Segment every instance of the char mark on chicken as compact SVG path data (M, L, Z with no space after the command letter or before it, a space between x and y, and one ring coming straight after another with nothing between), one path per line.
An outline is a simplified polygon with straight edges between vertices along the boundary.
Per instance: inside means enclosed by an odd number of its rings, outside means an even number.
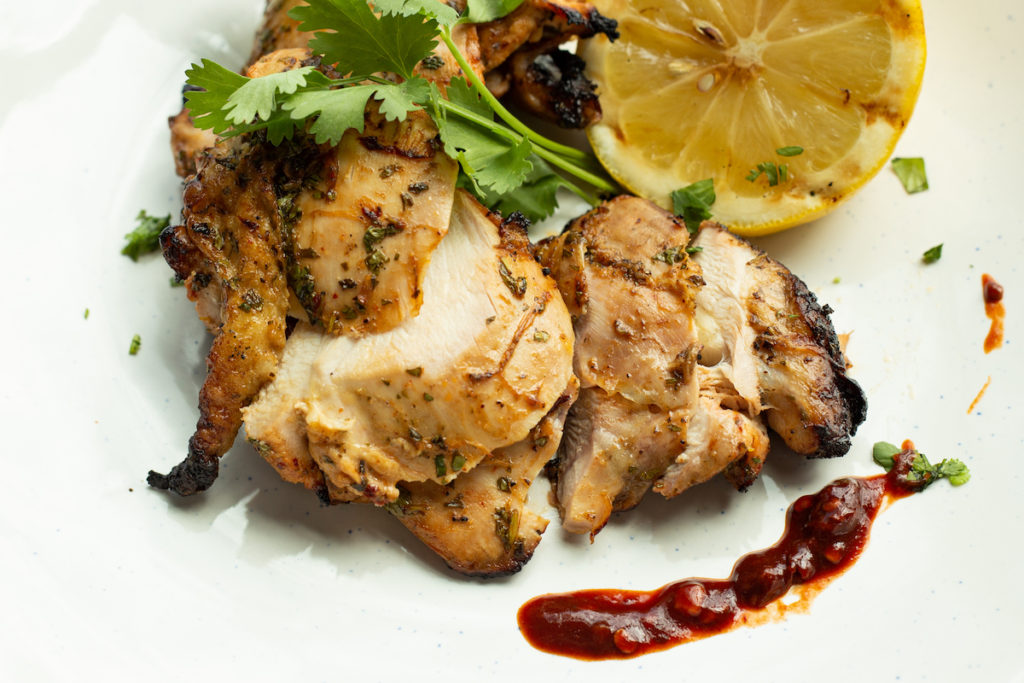
M531 48L524 48L513 54L502 68L510 77L510 94L524 108L565 128L584 128L600 120L601 110L595 84L584 75L585 62L575 54L561 49L554 43Z

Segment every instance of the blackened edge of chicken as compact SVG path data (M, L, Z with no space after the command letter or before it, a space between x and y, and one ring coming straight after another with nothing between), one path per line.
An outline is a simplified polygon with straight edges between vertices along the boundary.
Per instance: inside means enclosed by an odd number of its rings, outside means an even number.
M582 58L555 45L529 50L520 50L509 59L506 67L512 82L511 93L520 105L563 128L572 129L584 128L600 120L602 113L595 85L584 73L586 64Z
M816 297L798 277L791 275L793 294L804 320L810 328L818 344L827 351L831 363L836 388L846 409L840 420L815 427L820 443L818 451L809 457L820 458L841 457L848 452L852 444L852 437L866 418L867 406L866 395L858 383L846 374L847 364L836 333L829 316L832 311L829 306L820 306Z

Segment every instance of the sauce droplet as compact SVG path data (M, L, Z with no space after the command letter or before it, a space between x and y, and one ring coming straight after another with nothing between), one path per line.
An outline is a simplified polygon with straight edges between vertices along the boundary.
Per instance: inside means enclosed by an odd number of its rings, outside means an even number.
M982 277L983 296L986 314L990 321L990 328L984 343L984 350L986 354L997 348L1001 347L1004 339L1004 328L1005 308L1003 302L1004 288L990 275L986 273Z

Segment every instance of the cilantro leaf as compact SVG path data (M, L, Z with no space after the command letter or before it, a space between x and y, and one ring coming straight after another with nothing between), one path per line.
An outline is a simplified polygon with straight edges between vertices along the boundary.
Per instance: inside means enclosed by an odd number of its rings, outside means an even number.
M953 486L960 486L968 482L971 477L970 471L964 463L957 459L945 459L938 464L939 476L948 478L950 482Z
M671 192L674 214L683 218L689 232L694 235L698 230L701 222L711 217L710 207L714 204L716 197L712 179L708 178Z
M930 248L923 253L922 260L925 264L931 264L941 259L943 243L937 245Z
M874 461L887 471L891 470L894 464L894 456L902 451L900 448L888 442L881 441L874 444L872 456Z
M232 126L232 122L228 118L227 113L223 108L229 97L246 83L246 78L210 60L202 59L200 65L193 64L186 72L187 84L200 89L187 91L185 95L187 107L196 126L205 129L210 129L219 135Z
M136 262L140 255L160 250L159 236L163 229L170 225L170 215L163 217L157 217L148 215L145 210L141 210L136 218L138 224L133 231L124 236L128 243L121 249L121 254L126 255Z
M326 63L332 63L339 72L347 74L370 74L389 71L409 80L417 64L432 52L437 42L438 24L436 19L418 14L384 14L378 18L366 2L349 0L322 0L314 3L296 7L289 11L289 16L300 22L299 31L317 31L309 46L315 53L324 55ZM391 2L392 9L398 3Z
M927 190L929 188L923 158L893 158L891 162L892 169L903 185L907 193L911 194Z
M533 149L529 140L510 132L506 135L500 134L496 128L488 128L461 117L436 117L445 152L450 156L459 160L465 172L473 182L479 193L485 189L498 194L504 194L521 185L534 168L530 159ZM452 79L447 89L447 99L453 104L482 119L492 120L492 114L488 106L463 78Z
M785 146L780 148L776 149L776 154L786 157L790 157L799 155L803 153L804 149L799 146Z
M485 23L503 17L520 6L524 0L468 0L466 9L461 19L461 23Z
M553 214L558 205L556 196L558 188L566 185L565 180L557 174L542 160L534 156L529 159L533 168L526 177L522 185L508 192L501 194L476 188L473 181L463 173L459 173L458 186L471 192L487 207L506 216L517 210L532 222L538 222Z
M420 77L416 77L397 84L377 85L374 92L374 98L380 101L380 111L390 121L400 121L405 119L409 112L421 109L419 104L428 101L431 94L431 90L427 81Z
M453 26L459 19L459 14L454 8L438 0L373 0L374 8L384 14L407 16L422 14L435 19L439 25Z
M223 108L229 121L236 124L247 124L255 118L266 121L277 108L279 94L288 95L295 93L299 87L306 85L307 76L315 70L312 66L276 73L257 78L246 78L244 84L229 95Z
M301 92L291 97L281 106L290 113L293 119L304 119L317 114L317 120L311 125L309 132L314 135L317 144L328 142L333 145L337 145L345 131L352 127L361 133L364 127L364 114L367 102L376 89L376 85L360 85L334 90Z

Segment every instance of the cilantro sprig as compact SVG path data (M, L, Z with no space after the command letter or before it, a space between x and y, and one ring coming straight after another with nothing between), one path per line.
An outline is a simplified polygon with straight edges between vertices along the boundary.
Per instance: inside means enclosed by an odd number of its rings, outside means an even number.
M546 138L519 121L487 89L452 39L452 28L458 23L474 23L496 19L518 6L523 0L469 0L463 15L437 0L373 0L373 11L365 0L312 0L290 11L302 31L315 33L309 47L346 78L331 78L310 66L253 79L241 76L208 59L188 70L188 83L196 88L185 96L195 124L225 138L265 129L273 145L292 138L298 130L306 130L319 143L337 144L347 130L363 131L365 107L372 98L388 121L403 121L413 111L425 110L437 126L445 152L461 164L463 184L491 206L524 205L527 216L536 219L549 215L557 205L553 193L563 186L596 205L597 195L551 170L555 168L600 192L615 192L619 188L602 173L592 155ZM451 53L466 76L452 79L445 93L417 73L417 65L432 56L440 40Z

